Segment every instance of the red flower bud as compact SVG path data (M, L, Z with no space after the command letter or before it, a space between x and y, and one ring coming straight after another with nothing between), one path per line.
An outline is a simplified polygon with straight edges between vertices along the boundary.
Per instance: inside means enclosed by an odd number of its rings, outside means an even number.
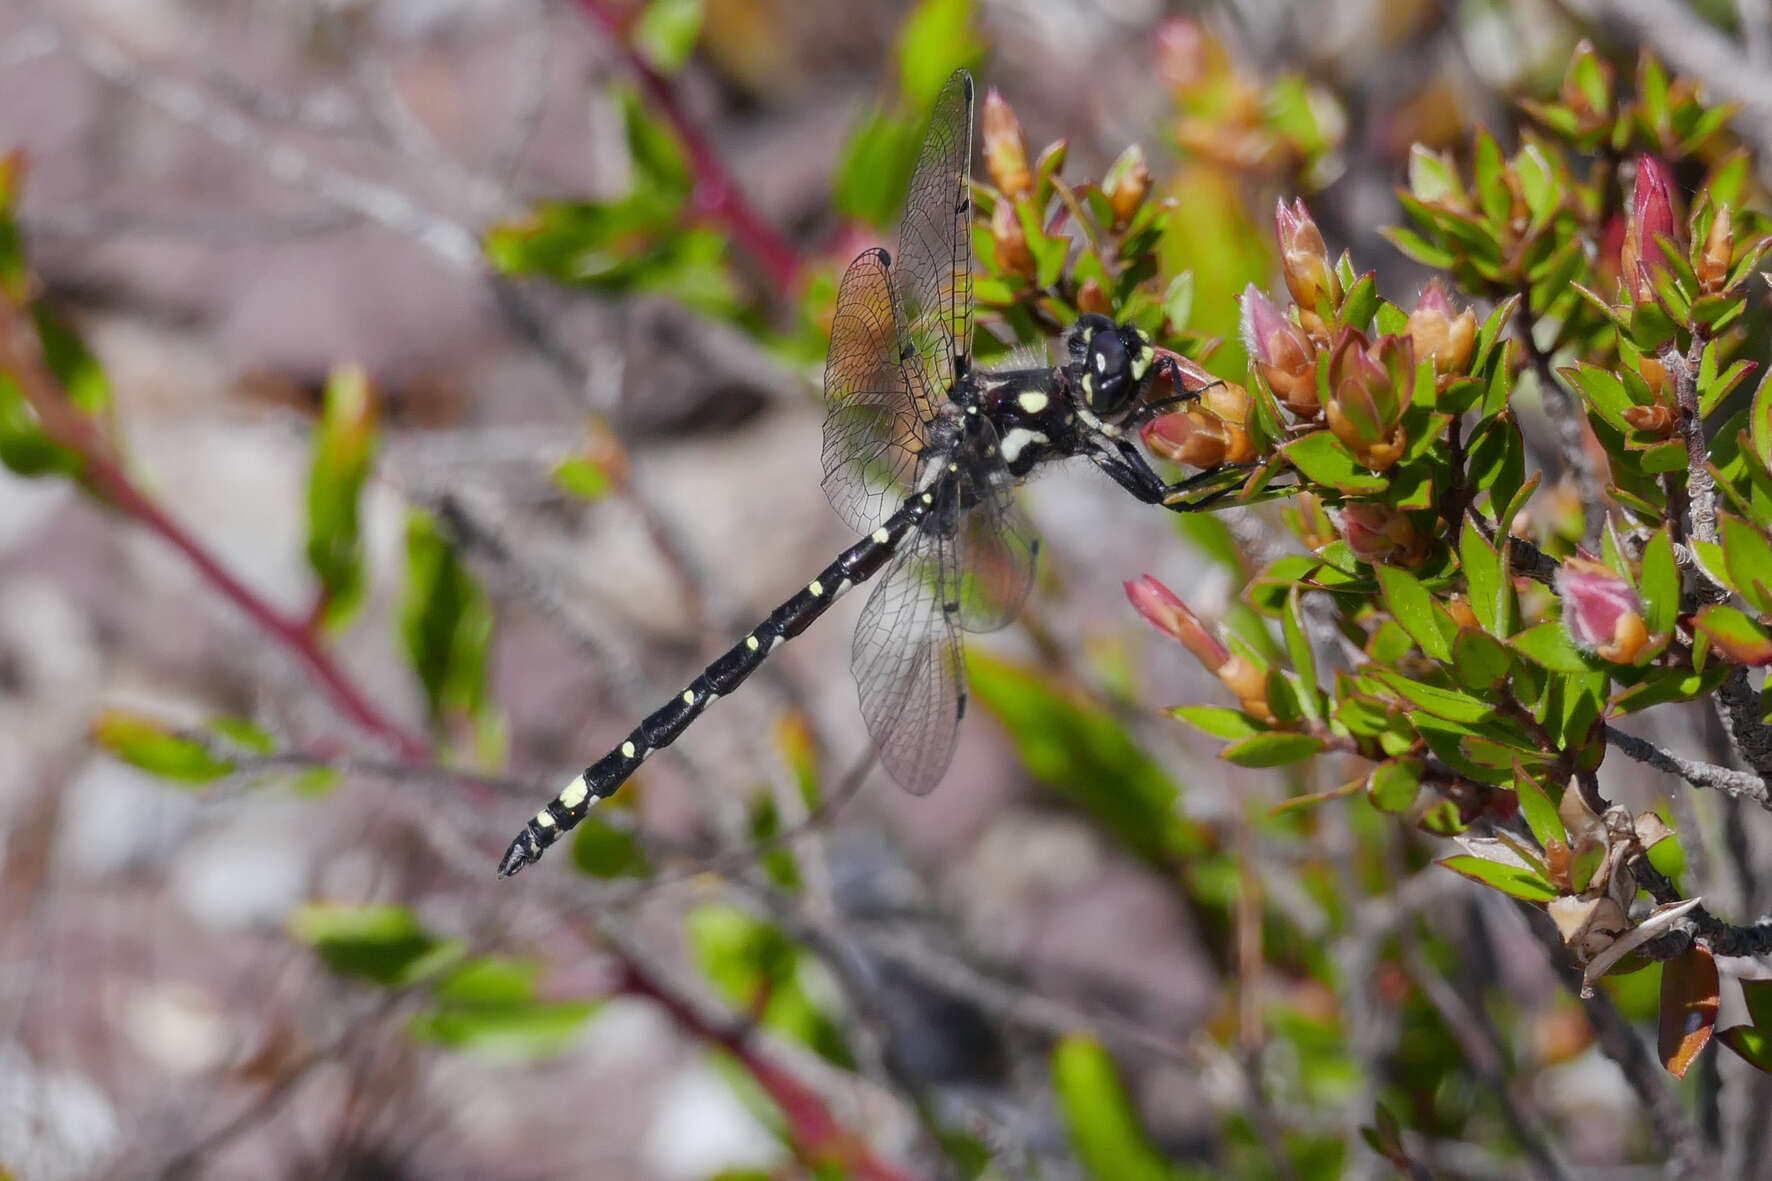
M1615 663L1631 663L1647 644L1649 637L1641 612L1642 602L1630 584L1607 566L1591 560L1572 558L1565 560L1555 577L1555 587L1562 601L1564 625L1578 647Z
M1673 203L1672 184L1664 165L1656 157L1645 154L1638 157L1631 212L1626 224L1625 238L1621 253L1621 263L1624 281L1636 300L1654 299L1654 280L1667 270L1666 258L1657 238L1675 239L1676 221Z

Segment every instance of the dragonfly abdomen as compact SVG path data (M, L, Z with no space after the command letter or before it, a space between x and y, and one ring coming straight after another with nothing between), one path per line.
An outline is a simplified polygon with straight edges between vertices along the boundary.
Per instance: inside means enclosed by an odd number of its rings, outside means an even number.
M508 878L536 860L568 830L581 822L595 803L615 793L652 753L673 743L710 703L735 691L778 645L802 633L848 590L874 576L886 565L906 535L927 517L937 497L934 489L912 497L868 537L850 546L795 595L776 608L762 623L705 668L681 693L646 717L622 742L572 780L512 841L499 865L498 877Z

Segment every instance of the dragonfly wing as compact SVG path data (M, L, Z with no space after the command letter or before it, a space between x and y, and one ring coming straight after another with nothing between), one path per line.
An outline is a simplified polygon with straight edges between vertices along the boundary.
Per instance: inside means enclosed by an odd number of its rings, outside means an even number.
M1012 478L1000 468L974 474L966 498L974 503L960 518L953 544L954 560L943 566L943 602L948 604L960 627L972 633L994 632L1012 621L1020 612L1034 580L1039 544L1035 529L1015 497Z
M939 783L951 760L964 703L959 634L939 595L942 565L952 561L951 542L928 532L908 537L869 597L857 625L851 663L860 693L862 712L881 763L894 780L913 794L926 794Z
M825 372L827 414L823 429L824 488L838 515L857 532L870 532L883 522L914 483L919 459L927 444L927 422L934 414L914 396L902 362L894 312L890 260L884 250L866 250L850 265L840 285Z
M910 183L900 235L900 250L891 274L897 302L900 351L923 397L938 405L951 389L970 350L972 317L970 162L972 135L973 85L970 73L958 69L947 82L934 104L924 144Z

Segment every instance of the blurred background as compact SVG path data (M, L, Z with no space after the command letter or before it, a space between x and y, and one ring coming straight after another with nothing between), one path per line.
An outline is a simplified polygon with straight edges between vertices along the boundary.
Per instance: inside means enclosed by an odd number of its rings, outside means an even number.
M542 864L509 883L491 877L502 846L553 791L851 541L821 492L819 376L837 274L864 245L888 243L923 111L949 70L966 63L1010 102L1034 151L1067 140L1066 176L1098 179L1130 144L1141 146L1155 200L1176 202L1152 290L1197 339L1226 338L1208 368L1239 376L1236 294L1275 285L1274 201L1303 194L1326 235L1406 307L1423 276L1382 238L1413 143L1459 148L1478 125L1506 129L1515 97L1553 93L1581 37L1630 74L1640 48L1679 46L1683 6L1594 0L1234 0L1190 9L1143 0L948 0L839 6L802 0L61 0L0 2L0 151L15 151L13 215L44 295L87 342L132 483L165 517L101 507L72 480L0 474L0 1176L160 1178L1319 1177L1389 1175L1359 1134L1385 1095L1432 1109L1420 1154L1452 1177L1564 1176L1656 1158L1632 1095L1513 912L1445 871L1362 801L1296 816L1271 806L1348 778L1330 764L1284 773L1230 767L1162 711L1228 696L1129 608L1120 584L1152 573L1209 620L1235 616L1247 561L1279 544L1270 508L1186 521L1143 509L1091 470L1057 472L1029 484L1025 501L1044 539L1040 584L1021 624L973 643L973 706L942 789L914 800L871 768L847 662L860 595L843 602ZM1765 38L1759 4L1714 2L1697 15Z

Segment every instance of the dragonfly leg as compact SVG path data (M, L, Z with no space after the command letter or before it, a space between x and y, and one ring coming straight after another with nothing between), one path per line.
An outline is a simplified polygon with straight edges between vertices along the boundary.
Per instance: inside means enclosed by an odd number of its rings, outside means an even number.
M1239 485L1233 483L1220 487L1208 487L1223 480L1227 470L1253 465L1223 465L1205 470L1178 482L1165 482L1126 440L1115 440L1115 451L1096 451L1089 456L1106 474L1143 503L1163 506L1174 512L1200 511L1234 493ZM1209 489L1191 500L1185 497L1203 488Z

